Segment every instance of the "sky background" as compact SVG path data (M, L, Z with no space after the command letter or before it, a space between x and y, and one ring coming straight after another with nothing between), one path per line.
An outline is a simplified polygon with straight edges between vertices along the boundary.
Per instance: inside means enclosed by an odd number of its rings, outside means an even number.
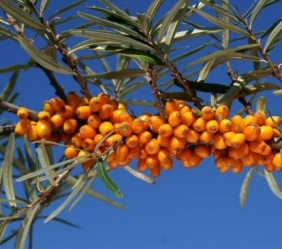
M246 248L250 249L281 248L282 215L281 217L282 202L272 194L265 180L260 176L255 174L251 183L248 199L245 207L241 208L238 195L247 170L237 175L231 172L220 174L214 164L214 157L203 162L200 167L188 170L183 168L178 162L171 171L163 171L161 176L157 180L155 185L148 184L132 176L122 169L114 171L110 174L120 188L124 195L124 199L116 199L110 191L98 180L94 185L95 189L111 198L128 206L127 210L118 209L92 198L86 196L70 213L66 209L59 217L79 225L81 229L70 228L54 221L44 224L42 220L37 221L34 228L34 248L66 248L70 249L83 248L108 249L116 248L131 249L174 249L190 248L229 249ZM41 71L33 69L21 73L19 81L15 90L21 93L16 102L34 110L40 110L44 100L54 97L54 89L50 86L48 81ZM17 44L5 41L0 48L1 54L0 67L5 67L17 63L25 63L29 57L21 50ZM132 14L145 12L151 1L145 0L137 2L133 1L115 0L113 3L123 9L128 8ZM277 10L280 3L265 11L255 25L255 30L260 30L281 17ZM268 99L268 108L275 115L282 115L280 105L281 99L270 92L263 92ZM69 76L57 75L60 82L65 88L66 92L79 89L78 85ZM212 74L208 79L212 82L222 83L229 78L226 75L226 67L221 67L221 74ZM53 0L47 11L46 16L67 2L59 3ZM247 9L249 1L232 1L243 12ZM175 1L167 1L160 13L160 17L169 10ZM0 82L1 91L11 74L1 75ZM148 86L138 92L138 96L146 96L150 91ZM281 54L274 53L270 55L274 62L281 60ZM57 203L53 203L46 211L46 215L57 207ZM99 5L98 0L85 2L85 5ZM244 66L235 63L235 68L244 72ZM1 117L16 120L12 114L6 114ZM131 107L138 112L148 110L138 107ZM195 47L199 41L192 40L190 46ZM233 111L237 111L241 106L235 103ZM13 248L11 243L0 248ZM279 83L274 77L270 82ZM281 179L281 174L277 172L277 177ZM78 9L84 11L83 5ZM98 89L93 89L94 95ZM114 60L111 66L115 67Z

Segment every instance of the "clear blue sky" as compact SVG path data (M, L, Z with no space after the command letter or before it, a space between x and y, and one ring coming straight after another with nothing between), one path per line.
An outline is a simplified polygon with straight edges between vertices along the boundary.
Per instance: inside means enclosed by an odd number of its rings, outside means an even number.
M272 194L265 180L258 175L254 175L249 192L249 197L245 207L241 208L239 202L239 192L247 170L240 174L229 173L223 174L219 173L214 164L214 158L205 160L199 168L187 170L177 163L172 170L162 173L155 185L150 185L135 178L122 169L114 171L111 175L124 193L124 198L118 201L128 206L128 211L115 208L92 198L86 197L70 212L65 211L58 216L78 225L83 229L70 228L53 221L43 225L43 219L37 222L34 229L34 248L65 248L72 249L81 248L110 249L114 248L133 249L182 249L187 248L230 249L245 248L252 249L281 248L282 218L280 214L282 207L282 202ZM30 70L22 73L16 90L22 92L16 103L24 105L32 109L40 110L43 100L48 99L54 96L54 91L45 76L38 70ZM25 63L28 59L17 45L4 42L0 49L2 56L0 67L7 66L13 63ZM115 0L111 1L123 9L128 7L131 13L144 12L151 2L150 0L136 1ZM257 31L281 17L277 12L278 4L265 11L264 19L260 18L255 27ZM281 108L277 107L281 100L270 92L262 93L268 97L268 107L275 115L282 115ZM66 91L79 90L78 86L72 79L65 76L58 76ZM221 74L212 74L210 80L214 82L223 83L223 79L227 79L225 67L221 67ZM98 180L93 186L109 197L116 198ZM251 1L230 1L244 12ZM52 1L46 15L58 8L59 3ZM0 88L6 82L9 75L1 75ZM281 60L281 55L271 53L271 58L275 61ZM150 92L149 88L145 88L137 94L145 96ZM173 1L166 1L163 12L171 7ZM56 208L56 202L48 208L48 214ZM88 1L85 5L99 4L98 0ZM244 72L244 68L238 64L234 64L240 72ZM237 111L240 105L236 104L233 111ZM2 247L13 248L10 244ZM191 41L191 46L198 45ZM271 82L279 83L273 78ZM281 179L281 174L276 175ZM7 114L7 118L12 116Z

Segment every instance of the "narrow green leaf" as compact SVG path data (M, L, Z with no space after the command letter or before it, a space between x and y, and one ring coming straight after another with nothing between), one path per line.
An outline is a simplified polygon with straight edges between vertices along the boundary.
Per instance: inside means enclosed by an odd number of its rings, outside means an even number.
M0 1L0 8L1 8L12 16L16 19L23 23L29 27L34 29L38 32L43 32L41 31L46 30L46 27L37 20L34 18L29 14L28 14L20 8L14 5L13 5L11 1Z
M14 40L17 40L17 35L5 27L4 26L0 26L0 32L1 36L5 36L6 38L10 38Z
M255 167L252 167L248 172L245 177L241 187L240 194L240 203L241 207L244 207L246 203L247 198L250 185L251 180L254 172Z
M18 40L23 49L30 55L32 59L33 59L38 63L45 68L50 70L56 72L67 74L74 74L71 70L58 63L49 56L45 54L36 48L31 44L23 37L19 35L18 38Z
M47 8L50 3L50 0L42 0L40 6L40 15L44 15L43 14Z
M11 133L6 149L5 155L2 164L1 169L2 167L3 171L2 175L3 179L2 179L5 192L7 199L11 200L11 202L9 202L10 206L15 207L17 207L17 204L15 194L13 179L13 175L12 170L13 172L13 161L15 146L15 133Z
M264 51L266 52L271 49L273 45L279 38L280 37L280 41L281 41L281 37L280 36L281 36L282 32L282 20L280 20L280 22L276 25L278 26L275 26L269 35L269 36L266 42L264 47Z
M269 0L259 0L256 4L254 8L250 17L250 28L252 28L255 21L258 16L265 6L268 1Z
M122 198L123 196L122 192L120 191L118 187L115 183L110 177L105 167L102 159L100 158L99 157L97 164L98 173L101 179L107 188L111 190L117 197Z
M38 159L42 167L47 169L50 165L49 157L48 156L45 145L43 144L36 148L36 152L37 152ZM46 177L55 172L52 170L48 170L45 172ZM51 177L48 178L48 179L51 184L54 184L55 182L53 178Z
M25 215L25 216L22 222L20 229L18 230L16 240L14 249L15 248L20 249L24 249L28 235L29 231L30 233L30 228L32 225L40 209L40 202L32 207L31 206Z
M239 82L235 82L227 93L218 98L218 104L227 104L227 105L232 102L233 99L236 98L237 95L242 91L244 82L238 83Z
M261 111L266 112L267 102L267 101L266 97L262 96L258 99L256 107L256 111Z
M211 59L213 60L210 60L205 64L201 70L197 80L198 82L205 81L205 80L208 76L215 62L215 59Z
M153 19L161 6L164 2L164 0L154 0L150 5L147 10L145 14L144 20L145 19L148 23L148 30L145 30L148 32L151 27Z
M201 16L213 23L219 26L243 35L243 36L247 37L249 36L248 32L243 29L239 28L240 27L233 25L235 24L228 23L217 18L209 14L208 14L201 10L194 8L190 8L194 11Z
M99 74L95 74L95 77L99 78L112 79L117 79L132 78L144 76L146 73L144 70L140 69L121 69L123 70L109 72L107 73Z
M184 92L166 92L168 93L163 93L160 95L161 99L175 99L184 100L189 102L193 102L193 99ZM197 99L201 102L205 101L204 100L198 97ZM201 84L200 82L199 84Z
M274 194L275 195L280 199L282 199L282 193L278 183L273 173L269 173L268 171L264 170L265 176L266 179L269 186L271 190Z
M0 96L1 99L4 100L9 100L7 99L11 96L10 95L14 89L18 79L19 73L19 71L15 71L11 76L8 83L7 84L3 90Z
M63 7L64 8L59 9L52 14L48 19L49 20L53 19L54 17L58 16L63 13L71 9L76 7L76 6L80 5L85 2L87 1L85 0L80 0L76 2L74 2L68 5Z
M17 64L12 66L6 67L4 67L0 68L0 73L5 73L17 71L24 70L26 70L32 67L33 67L35 66L29 63L25 64Z
M1 245L4 241L3 240L6 230L7 232L7 228L9 224L10 223L3 223L5 224L1 224L0 229L0 243Z

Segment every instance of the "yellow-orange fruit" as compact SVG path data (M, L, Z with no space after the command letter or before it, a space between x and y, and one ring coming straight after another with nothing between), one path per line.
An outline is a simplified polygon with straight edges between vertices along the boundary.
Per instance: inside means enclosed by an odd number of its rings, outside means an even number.
M68 119L66 119L63 125L63 128L64 132L69 133L74 133L76 131L78 124L76 119L72 118Z
M98 133L94 136L94 139L93 139L96 145L101 141L104 137L102 134ZM100 145L102 146L105 145L104 142Z
M157 154L159 152L160 148L159 143L158 145L157 139L153 138L145 144L145 148L146 152L150 155Z
M63 109L65 105L65 103L62 99L58 98L53 98L49 100L49 102L53 110L58 111L64 110Z
M150 168L149 171L150 169L150 174L154 177L156 178L160 176L161 172L161 168L159 164L155 166Z
M21 136L25 136L23 135L27 134L28 131L30 127L30 120L26 118L27 119L22 119L16 124L15 129L15 133Z
M281 125L282 121L280 117L278 116L270 116L272 117L268 117L266 120L265 125L268 126L273 127L271 128L276 128Z
M216 133L219 129L219 125L217 121L215 120L209 120L208 122L207 120L206 127L207 132L212 133Z
M118 109L119 103L116 99L109 99L108 105L109 103L112 107L113 111Z
M49 101L46 101L45 103L44 101L43 110L48 112L51 116L56 112L52 107Z
M230 157L226 156L224 156L216 158L215 162L215 166L216 165L218 169L222 169L220 168L224 169L219 171L223 173L226 172L230 169L230 165L228 161L229 161Z
M114 129L114 127L112 123L108 121L105 121L101 123L99 127L99 132L104 136L108 134L108 133L113 131Z
M51 136L52 132L51 124L48 121L44 120L39 120L36 124L36 131L38 135L41 139L47 139Z
M180 138L173 135L170 138L169 148L173 154L174 153L175 153L181 150L185 147L186 143L186 142L185 138Z
M79 150L73 146L69 146L65 148L64 153L65 157L68 159L74 158L74 157L78 156L79 152Z
M80 102L79 106L88 105L89 105L89 99L87 97L81 96L80 98Z
M112 115L113 111L113 107L109 104L105 104L103 105L102 105L99 111L99 116L102 120L106 120L110 118Z
M148 153L146 151L144 147L141 147L140 149L140 153L139 158L142 159L146 159L148 157Z
M223 139L224 141L227 146L231 146L231 141L232 137L234 137L236 133L235 133L232 131L228 132L227 132L223 134Z
M120 122L129 122L127 123L132 124L133 120L134 120L132 116L132 114L131 116L128 112L124 111L120 114L119 118Z
M228 119L222 119L219 124L219 132L221 133L225 133L231 131L232 131L232 125L230 120Z
M168 123L173 127L175 127L181 124L182 122L182 120L181 115L179 111L173 111L168 117Z
M120 163L124 162L124 160L125 162L129 153L129 148L124 144L122 144L118 146L116 152L116 160Z
M276 168L274 164L272 163L268 163L264 165L266 171L267 171L271 173L272 171L273 173Z
M137 119L134 119L131 125L133 133L135 134L139 134L148 129L149 125L146 123L145 122L145 121L139 118L135 118Z
M208 144L212 142L214 135L213 133L209 133L209 132L205 130L200 133L199 141L204 144Z
M140 145L143 145L150 141L152 137L152 133L148 131L145 131L143 132L139 134L138 133L138 138Z
M182 124L178 125L176 128L175 126L173 132L174 136L181 138L183 138L187 137L189 129L186 125Z
M190 106L187 106L185 101L183 100L176 100L178 105L180 108L181 109L186 106L190 108Z
M282 133L280 129L273 128L273 137L281 137L282 135Z
M227 119L229 114L229 110L228 106L224 105L220 105L216 108L215 113L215 119L219 122L224 119Z
M149 129L149 123L150 117L153 115L149 113L143 113L138 117L142 120L143 120L148 127Z
M214 118L215 114L215 113L212 107L210 106L204 106L201 110L202 117L206 120L210 120Z
M264 141L260 140L257 140L249 142L249 149L254 152L262 155L269 155L272 151L271 147Z
M188 168L196 167L199 166L203 159L203 158L198 155L194 152L192 150L190 157L186 160L181 161L183 166L183 167Z
M235 133L235 135L231 137L230 142L230 146L234 148L237 148L241 146L245 141L245 137L243 133Z
M122 140L122 136L119 134L114 134L112 135L107 138L106 137L105 143L107 147L112 147L116 145L116 144Z
M273 129L273 128L269 126L263 125L264 126L260 126L261 133L260 134L259 139L265 141L272 139L274 134Z
M100 128L99 127L101 123L102 122L100 117L98 115L94 114L90 115L87 119L87 124L93 128L94 129Z
M112 153L108 156L106 160L108 164L111 169L116 169L119 165L118 161L116 159L116 153L114 152Z
M138 146L139 142L137 135L133 134L131 135L126 137L125 142L125 143L129 148L133 148L137 146Z
M186 103L184 105L179 108L181 108L180 111L181 115L187 112L191 112L191 108L188 104L187 106Z
M92 168L95 164L97 160L95 159L90 159L88 158L87 160L83 162L82 160L82 166L85 171L86 171ZM79 157L80 155L81 150L78 155Z
M95 129L94 129L88 125L82 125L79 130L79 133L82 139L90 138L93 139L96 134L97 133Z
M161 147L168 147L170 142L170 137L164 137L160 135L158 135L157 138L158 143L160 146Z
M216 135L215 133L213 137L214 143L214 148L219 150L223 150L227 148L227 146L224 140L224 138L222 134L218 133Z
M115 133L122 135L123 137L127 137L131 135L132 133L132 129L131 125L127 122L121 122L123 123L118 123L114 124L114 127Z
M67 94L67 99L68 105L69 105L74 109L76 109L80 103L80 101L81 101L79 96L78 96L76 92L72 91Z
M158 132L159 135L163 137L168 137L172 135L174 131L172 126L170 124L166 123L164 124L163 124L159 127Z
M171 157L170 152L167 148L160 148L157 154L158 161L160 162L164 162L168 160L170 160Z
M191 149L188 147L186 148L185 148L180 151L175 155L176 159L181 161L188 160L189 156L190 158L191 153Z
M228 156L228 150L226 149L221 150L217 149L215 149L213 148L212 152L215 159L222 157L224 157Z
M195 130L190 128L187 133L186 139L185 137L187 143L192 144L194 144L198 142L200 138L200 133L196 131Z
M193 125L196 119L196 118L192 112L190 111L186 112L181 112L181 122L187 126L189 127Z
M88 118L92 113L92 111L91 111L89 106L83 105L78 107L77 107L76 111L76 115L78 119L83 120L87 120Z
M73 107L70 105L65 105L64 107L60 112L61 115L65 118L71 118L75 116L76 111L75 111L74 107Z
M50 114L49 112L45 111L39 111L37 115L39 120L48 120L46 121L50 120L51 115Z
M115 123L119 123L121 122L120 117L120 115L124 112L126 111L124 110L122 110L118 109L113 111L109 120L110 122L114 124Z
M92 97L89 102L89 107L92 113L93 112L97 112L101 109L100 108L102 105L100 102L99 98L95 96L96 97Z
M257 123L259 126L267 124L266 123L266 115L264 111L258 110L260 111L256 111L254 114L255 118L256 116Z
M252 125L257 124L257 119L255 115L251 114L248 114L250 115L246 115L243 119L243 121L245 128L247 125L254 124Z
M197 118L193 124L193 129L199 132L201 132L205 130L206 128L206 123L207 121L202 117L198 117L200 118Z
M150 117L149 120L150 129L154 132L157 133L160 126L164 124L165 122L165 121L162 117L157 115L154 115Z
M173 160L170 156L170 158L168 158L164 161L160 161L159 164L161 169L168 170L173 168L174 162L173 164Z
M140 159L137 164L137 169L140 171L144 171L148 169L148 167L146 163L146 159Z
M72 135L71 139L71 143L77 148L81 148L82 147L82 143L83 139L81 137L79 133L75 133L77 134Z
M101 102L101 106L102 106L109 103L110 98L108 97L110 96L104 93L100 93L97 95L97 99L98 97L100 104Z
M36 124L35 122L31 122L27 132L26 135L27 133L27 139L32 142L33 141L39 140L39 137L36 131Z
M242 172L244 167L243 162L239 159L232 159L234 160L233 163L232 167L231 168L233 172L234 173L238 173Z
M231 119L232 131L236 133L240 133L243 132L244 126L244 121L242 117L243 116L238 115L234 115Z
M229 156L234 159L240 159L242 157L246 156L249 152L249 148L247 144L245 143L242 144L242 145L236 148L233 147L229 148L228 153Z
M17 116L21 119L27 119L29 115L29 111L28 109L24 107L20 107L17 111Z
M244 165L247 166L253 166L257 165L259 155L260 156L262 156L254 152L249 150L248 154L243 156L242 158L241 156L241 159Z
M57 113L53 115L50 119L51 123L54 128L59 128L63 126L65 121L65 119L62 115L61 113ZM43 118L42 120L44 120Z
M138 146L133 147L135 148L129 148L129 152L128 157L133 160L136 159L140 158L140 156L141 148Z
M276 153L273 158L272 161L273 164L277 170L282 170L282 154L280 153Z
M167 116L168 116L174 111L178 111L179 113L180 109L178 102L175 100L170 99L172 100L167 100L165 106L165 111Z
M202 158L208 158L211 154L211 148L210 146L202 145L197 145L194 150L195 154L196 154Z
M249 141L253 141L258 139L261 133L261 131L260 127L256 124L250 124L248 125L244 128L243 133L245 137L246 140Z
M95 144L94 140L90 138L87 138L83 140L82 144L82 148L87 151L92 152L94 149L96 144Z

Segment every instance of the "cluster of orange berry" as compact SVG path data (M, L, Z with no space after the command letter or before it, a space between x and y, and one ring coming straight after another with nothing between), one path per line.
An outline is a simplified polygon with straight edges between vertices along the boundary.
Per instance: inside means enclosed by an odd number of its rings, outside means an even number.
M263 111L258 111L252 115L245 116L235 115L228 120L229 110L227 106L221 105L216 108L205 106L199 112L180 100L167 100L165 107L166 118L148 113L135 117L128 112L125 105L103 93L89 99L78 96L75 92L70 92L67 96L67 104L61 98L53 98L45 102L43 111L38 112L38 120L30 121L28 109L21 107L17 114L20 119L15 128L15 132L20 135L26 135L30 141L43 139L58 142L63 142L67 145L64 154L67 159L89 154L92 159L82 164L85 170L92 166L96 160L93 152L99 155L106 155L109 167L114 168L130 164L131 160L138 159L137 169L141 171L149 169L154 178L159 176L162 169L172 169L175 159L180 161L184 167L189 168L198 166L204 158L214 155L216 165L221 172L225 172L231 169L235 172L241 172L244 166L264 165L267 171L282 170L282 151L274 152L268 142L277 137L282 137L279 128L282 119L278 116L267 117Z

